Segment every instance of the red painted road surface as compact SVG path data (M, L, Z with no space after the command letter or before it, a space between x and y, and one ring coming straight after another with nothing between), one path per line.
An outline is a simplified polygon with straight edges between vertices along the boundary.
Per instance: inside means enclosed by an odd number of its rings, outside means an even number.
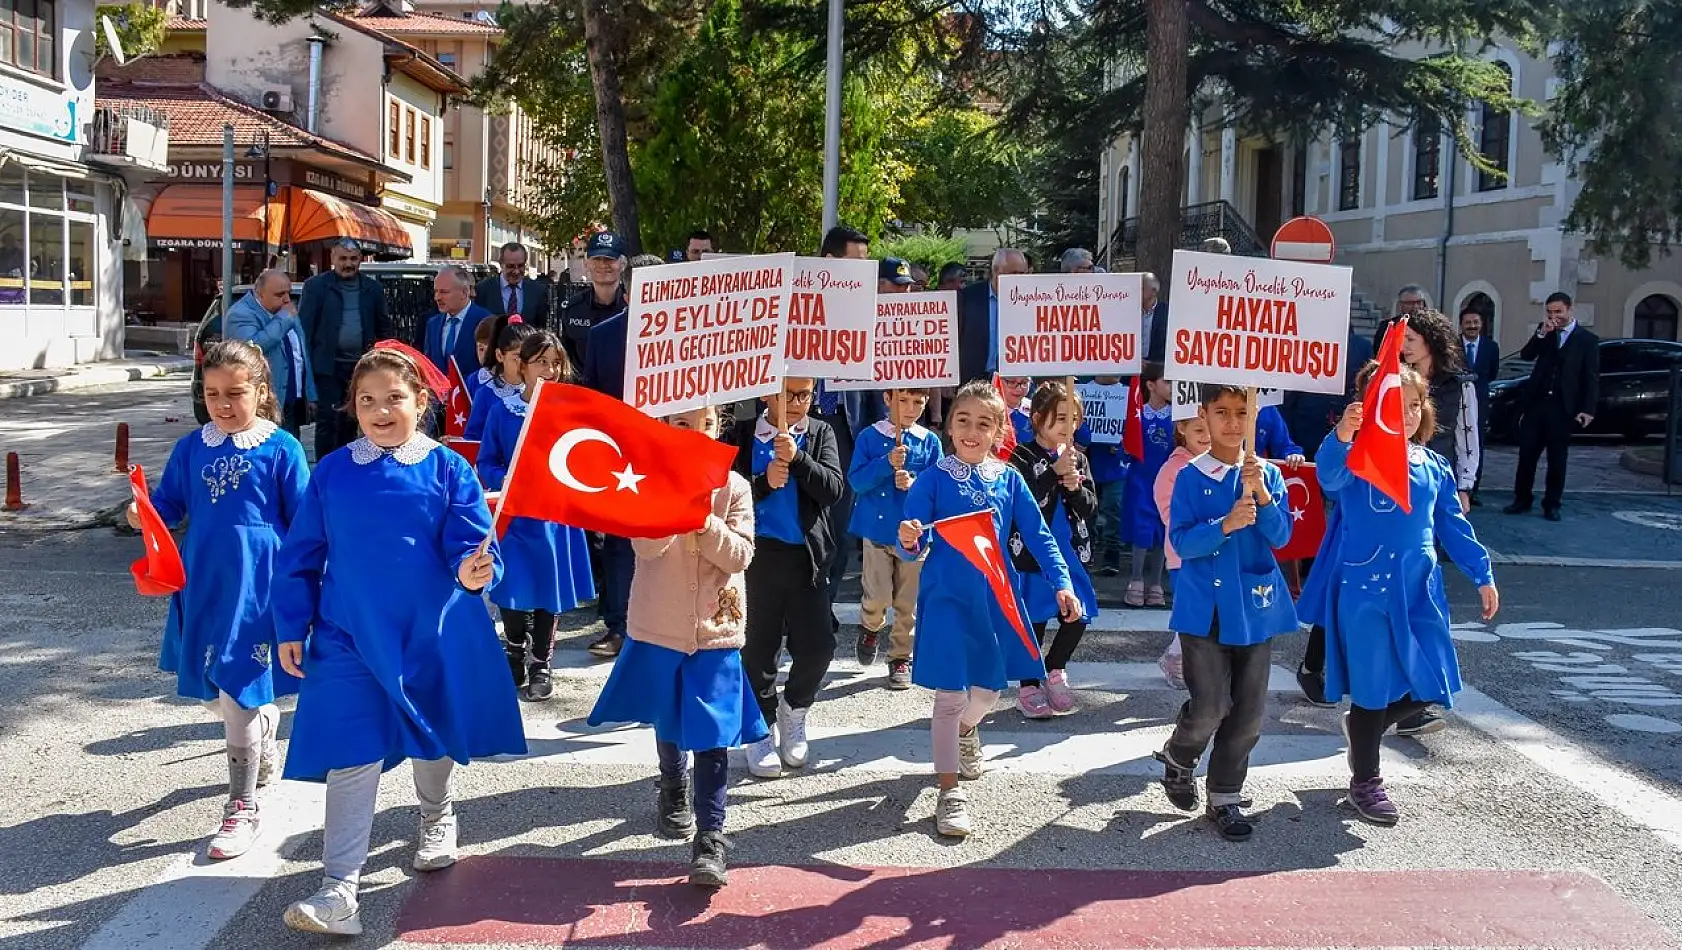
M1676 947L1665 932L1593 875L1567 872L1443 871L1184 872L747 866L731 870L731 885L710 898L676 877L674 865L622 861L480 857L423 878L399 915L398 938L424 944L522 944L576 947L771 948L775 950L853 950L866 947L989 948L1269 948L1394 947L1640 950Z

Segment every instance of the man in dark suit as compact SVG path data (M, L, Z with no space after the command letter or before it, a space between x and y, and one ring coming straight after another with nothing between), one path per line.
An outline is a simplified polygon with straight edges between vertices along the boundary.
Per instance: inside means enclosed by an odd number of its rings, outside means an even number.
M1142 316L1141 339L1146 342L1143 359L1148 362L1165 362L1168 324L1168 305L1159 299L1160 283L1154 274L1147 272L1142 274L1142 290L1141 303L1143 312Z
M475 334L480 321L494 318L490 312L472 301L469 294L472 283L468 274L458 266L446 266L434 277L434 300L440 311L427 320L422 351L441 372L448 374L450 357L454 358L464 380L472 376L478 365Z
M1483 461L1481 454L1486 444L1490 413L1490 386L1498 374L1500 358L1499 345L1493 338L1483 336L1483 316L1477 310L1463 309L1459 316L1462 337L1461 342L1468 370L1474 375L1480 433L1480 454L1478 479L1470 495L1472 505L1480 505L1477 488L1481 480Z
M1546 317L1519 355L1535 364L1525 385L1523 417L1520 424L1520 450L1515 482L1515 501L1504 510L1509 514L1525 514L1532 508L1536 465L1545 449L1548 465L1542 511L1548 521L1559 521L1566 471L1569 441L1572 435L1592 424L1598 401L1599 373L1599 338L1578 324L1572 313L1572 297L1558 291L1546 298Z
M1416 284L1407 284L1398 291L1393 315L1380 320L1375 331L1373 346L1375 352L1382 349L1383 338L1399 316L1410 316L1430 307L1423 288Z
M1030 272L1029 260L1021 250L1000 247L992 256L989 281L968 285L959 292L958 306L960 379L964 382L989 379L997 367L998 335L997 285L999 277L1012 274L1025 274Z
M356 362L377 342L395 336L380 283L360 273L361 247L348 237L334 244L330 252L330 270L310 278L303 285L298 314L316 383L318 402L315 439L317 460L355 439L357 425L354 415L340 411L347 401L350 379Z
M550 313L550 284L526 277L529 251L521 244L512 242L502 246L499 255L501 275L480 281L476 291L476 304L495 316L518 313L524 321L540 328L548 328Z

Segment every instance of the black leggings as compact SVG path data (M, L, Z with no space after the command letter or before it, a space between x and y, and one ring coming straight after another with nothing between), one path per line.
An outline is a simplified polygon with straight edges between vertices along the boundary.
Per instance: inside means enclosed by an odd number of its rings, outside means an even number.
M1347 718L1350 764L1354 781L1365 781L1380 776L1380 745L1383 734L1394 724L1415 715L1429 707L1429 703L1416 701L1409 695L1383 709L1374 710L1352 705Z
M511 659L528 662L533 665L547 667L551 661L556 629L556 615L547 611L522 611L505 608L500 610L502 620L506 653Z
M1073 653L1087 629L1087 623L1078 621L1072 623L1060 621L1060 625L1053 641L1051 652L1045 655L1045 666L1048 672L1065 669ZM1043 648L1049 621L1035 623L1033 627L1038 644ZM1036 679L1021 680L1021 686L1040 686L1042 681Z

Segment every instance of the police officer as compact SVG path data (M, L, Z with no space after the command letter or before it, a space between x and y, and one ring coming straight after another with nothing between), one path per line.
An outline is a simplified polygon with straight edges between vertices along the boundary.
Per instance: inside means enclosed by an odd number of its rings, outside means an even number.
M586 246L586 270L591 286L569 297L562 305L559 322L563 345L575 370L583 366L591 327L627 310L627 297L623 282L626 266L624 241L618 234L606 231L593 234Z

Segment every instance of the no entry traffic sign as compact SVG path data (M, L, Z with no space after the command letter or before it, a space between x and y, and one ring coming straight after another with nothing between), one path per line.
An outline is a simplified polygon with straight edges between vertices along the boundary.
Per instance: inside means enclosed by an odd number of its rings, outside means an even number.
M1275 259L1309 263L1328 264L1334 259L1336 247L1332 231L1324 221L1312 216L1302 216L1291 219L1281 226L1274 236L1271 246L1271 257Z

